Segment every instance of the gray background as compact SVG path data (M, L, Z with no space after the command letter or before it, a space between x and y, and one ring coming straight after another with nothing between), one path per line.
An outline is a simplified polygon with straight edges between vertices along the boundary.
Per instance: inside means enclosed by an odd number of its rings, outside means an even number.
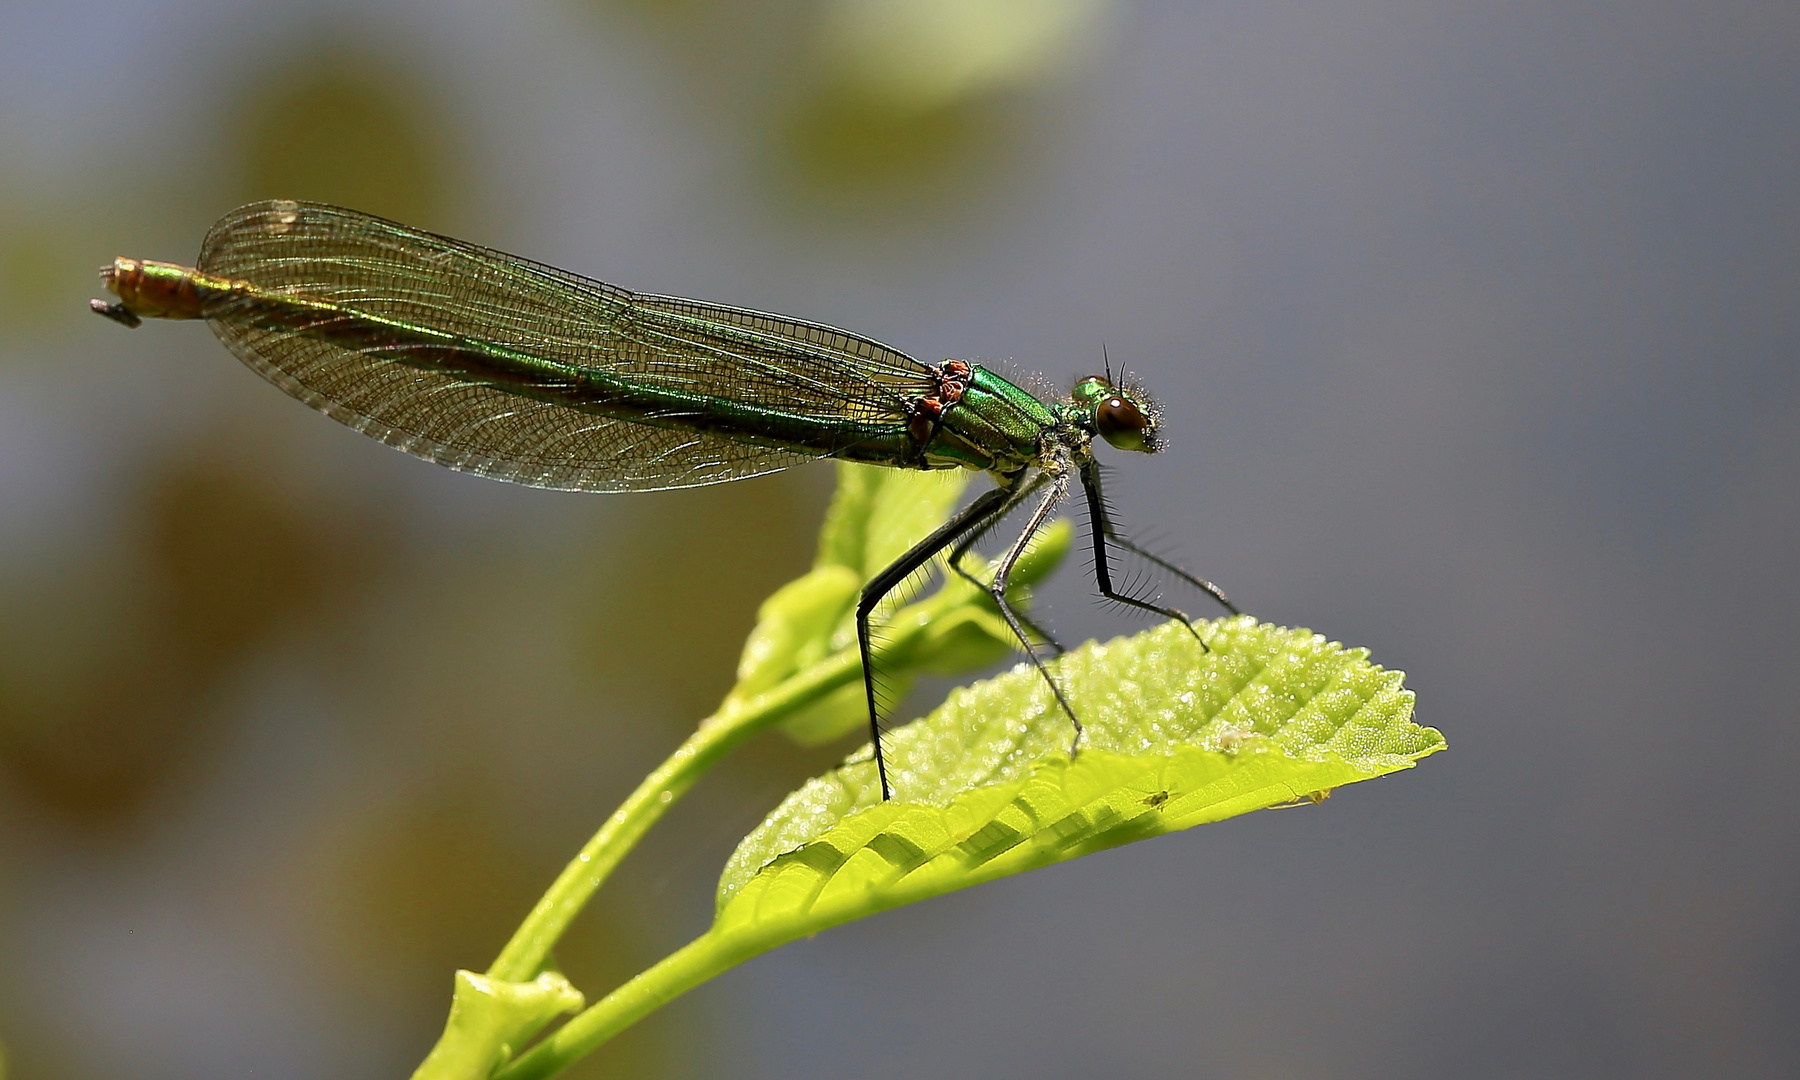
M0 1033L18 1077L379 1077L408 1073L440 1026L453 966L483 967L562 858L720 696L757 600L807 564L828 468L686 494L586 498L522 490L426 467L326 422L254 379L196 325L122 330L85 314L95 266L117 254L189 260L210 221L241 200L279 195L343 201L638 288L764 307L857 328L930 360L955 355L1066 381L1096 367L1102 342L1165 400L1170 451L1113 464L1124 521L1225 585L1254 614L1363 645L1404 671L1450 751L1311 809L1248 816L895 911L771 953L689 995L582 1066L592 1075L1421 1077L1795 1076L1800 1068L1800 814L1794 794L1800 436L1800 8L1788 2L1061 4L1041 49L918 99L879 90L830 30L876 7L826 3L292 3L191 1L0 8L0 869ZM781 794L848 748L801 752L770 736L711 777L623 869L562 955L594 995L703 929L724 854ZM1075 559L1048 594L1048 619L1073 640L1139 625L1091 605Z

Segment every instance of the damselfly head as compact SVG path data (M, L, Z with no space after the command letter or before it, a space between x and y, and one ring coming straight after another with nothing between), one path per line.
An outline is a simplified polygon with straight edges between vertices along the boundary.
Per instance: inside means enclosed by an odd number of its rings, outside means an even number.
M1114 384L1109 376L1093 375L1081 379L1075 386L1073 402L1092 418L1092 430L1111 445L1119 449L1154 453L1162 448L1156 434L1160 411L1140 388Z

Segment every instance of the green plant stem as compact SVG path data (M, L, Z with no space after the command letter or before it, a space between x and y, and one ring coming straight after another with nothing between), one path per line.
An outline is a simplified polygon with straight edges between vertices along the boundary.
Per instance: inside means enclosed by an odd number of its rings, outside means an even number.
M527 916L486 973L491 977L521 982L533 978L542 968L554 945L599 887L644 834L717 761L749 736L859 677L861 668L854 650L845 650L758 696L726 708L701 723L693 735L638 786L569 863ZM682 954L678 953L651 970L657 970Z
M492 1080L541 1080L566 1068L632 1024L683 993L763 950L752 940L729 941L715 933L707 933L642 972L578 1015L530 1050L498 1071Z

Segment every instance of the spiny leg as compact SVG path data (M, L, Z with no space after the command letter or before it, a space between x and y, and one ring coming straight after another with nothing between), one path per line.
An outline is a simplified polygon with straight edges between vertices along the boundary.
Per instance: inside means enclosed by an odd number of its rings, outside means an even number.
M856 609L856 627L869 713L871 738L884 801L892 797L881 746L881 732L875 694L869 616L885 597L939 552L970 530L982 531L1006 511L1020 489L1022 481L1006 488L996 488L986 492L902 555L865 585Z
M1223 592L1221 588L1209 580L1198 577L1180 566L1136 544L1120 533L1108 515L1104 522L1107 538L1113 543L1124 549L1137 555L1171 573L1210 596L1233 615L1242 614L1240 610Z
M1101 490L1098 463L1091 460L1082 466L1081 476L1089 512L1094 551L1094 565L1097 584L1102 595L1110 600L1177 620L1190 630L1205 649L1205 643L1187 615L1178 609L1144 600L1116 590L1113 584L1107 542L1111 542L1180 577L1211 595L1233 614L1238 614L1238 610L1213 583L1197 577L1168 561L1145 550L1121 536L1109 517Z
M1090 515L1098 507L1100 523L1108 540L1173 574L1211 596L1232 615L1242 614L1236 605L1228 599L1219 586L1208 580L1198 577L1179 566L1139 546L1121 534L1107 512L1104 500L1099 493L1100 482L1098 462L1090 461L1083 469L1083 482L1089 496Z
M1071 705L1037 653L1020 620L1005 595L1010 574L1032 538L1041 528L1067 492L1068 482L1066 476L1057 476L1050 480L1050 489L1038 503L1021 534L1002 557L996 569L989 591L1003 617L1008 623L1030 660L1045 680L1057 701L1073 724L1076 734L1071 746L1071 756L1079 745L1083 728Z
M1105 509L1099 485L1098 469L1091 460L1082 470L1082 480L1090 517L1090 527L1094 548L1094 569L1098 588L1105 598L1139 609L1159 614L1179 622L1189 629L1205 649L1205 644L1185 613L1175 608L1154 603L1116 590L1113 584L1107 542L1115 533Z
M1049 480L1041 473L1032 483L1018 493L1004 508L981 527L965 535L956 545L947 560L952 570L971 584L986 591L991 584L978 578L963 566L962 560L979 541L986 535L1019 503ZM1015 611L1014 615L1023 626L1052 649L1055 655L1060 655L1067 650L1032 618Z
M1195 587L1208 594L1232 615L1242 614L1238 607L1224 595L1220 587L1208 580L1199 577L1141 547L1114 531L1109 531L1108 538L1120 547L1139 556L1169 572L1176 575Z

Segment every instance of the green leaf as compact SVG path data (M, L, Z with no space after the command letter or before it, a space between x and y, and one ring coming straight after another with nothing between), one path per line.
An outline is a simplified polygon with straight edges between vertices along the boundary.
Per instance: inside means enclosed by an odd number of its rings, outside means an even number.
M739 663L736 683L726 703L745 700L773 687L806 664L821 659L827 643L847 611L851 610L863 581L850 567L826 563L780 588L759 606L757 623L747 639Z
M966 470L904 470L841 462L838 466L838 485L822 526L815 566L838 565L852 568L864 581L889 565L915 543L948 518L972 475Z
M1410 723L1413 694L1401 687L1402 675L1368 663L1366 650L1348 650L1308 631L1274 627L1243 617L1198 625L1210 652L1177 623L1069 653L1054 664L1055 674L1087 728L1080 752L1070 761L1071 727L1035 671L1026 666L957 692L930 717L895 731L884 743L898 798L884 804L867 747L838 770L803 785L739 846L721 877L714 934L755 951L887 908L1116 845L1296 800L1321 797L1335 788L1403 768L1445 746L1439 732Z
M1102 645L1089 644L1055 661L1054 671L1086 725L1083 748L1070 760L1071 727L1035 671L1025 665L956 693L929 717L897 730L884 742L899 798L883 803L868 749L794 793L738 847L721 878L714 923L706 933L606 996L497 1073L496 1080L543 1080L691 987L786 941L889 908L1124 843L1267 807L1321 800L1335 788L1405 768L1445 746L1439 732L1411 723L1413 696L1399 674L1368 663L1366 650L1348 650L1306 630L1290 630L1240 618L1196 624L1212 648L1204 651L1187 629L1175 623Z

